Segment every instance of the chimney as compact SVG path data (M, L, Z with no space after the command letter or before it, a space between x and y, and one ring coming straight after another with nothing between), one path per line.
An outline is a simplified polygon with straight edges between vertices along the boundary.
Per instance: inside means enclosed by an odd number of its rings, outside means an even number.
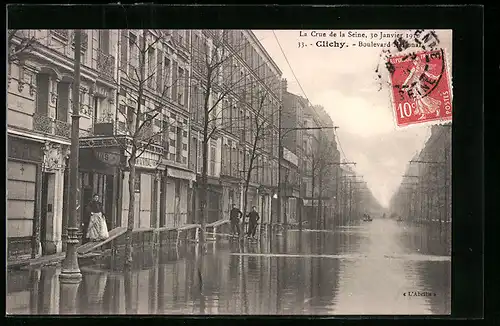
M287 81L284 77L281 82L282 90L283 93L287 92Z

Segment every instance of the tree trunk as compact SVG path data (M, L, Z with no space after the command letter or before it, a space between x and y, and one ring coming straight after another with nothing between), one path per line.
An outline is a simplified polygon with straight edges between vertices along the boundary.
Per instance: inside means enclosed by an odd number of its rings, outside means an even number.
M322 199L323 185L322 178L320 178L319 183L319 197L318 202L317 217L317 221L318 229L320 229L325 226L324 225L322 222L322 203L323 203ZM322 175L322 173L319 174Z
M133 151L129 160L128 159L129 171L129 178L128 182L129 192L129 198L127 228L126 236L125 253L125 267L131 267L132 261L132 232L134 227L135 207L135 188L136 168L135 163L136 165L135 151Z
M315 219L315 214L316 216L314 203L315 189L315 180L314 171L313 169L312 178L312 186L311 203L311 216L313 220L311 222L313 222ZM311 223L311 227L313 227L312 223ZM315 222L317 228L317 221L316 223Z
M244 236L245 224L246 217L247 213L248 201L249 179L248 176L246 181L245 179L245 185L243 203L243 213L240 230L241 230L240 235L240 239Z
M201 228L199 240L201 245L204 249L205 239L205 228L207 216L208 188L208 141L209 143L208 134L208 111L206 111L203 135L203 139L202 160L203 160L202 169L201 183L200 192L200 221L199 221Z

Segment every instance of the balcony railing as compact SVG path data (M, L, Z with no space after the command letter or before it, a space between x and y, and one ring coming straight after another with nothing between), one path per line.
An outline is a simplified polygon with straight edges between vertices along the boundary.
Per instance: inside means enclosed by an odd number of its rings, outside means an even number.
M97 50L97 68L99 75L111 78L114 76L115 68L115 57L109 54L106 54L100 50Z
M69 30L65 29L53 29L55 30L50 30L52 34L62 39L67 41L69 37Z
M45 114L35 113L33 116L33 130L39 132L46 134L50 134L63 137L69 138L71 135L71 124L67 122L53 119Z
M88 41L88 34L86 32L82 31L81 36L81 44L82 50L83 50L87 49ZM74 32L71 33L71 37L72 41L71 42L72 46L75 46L74 39Z

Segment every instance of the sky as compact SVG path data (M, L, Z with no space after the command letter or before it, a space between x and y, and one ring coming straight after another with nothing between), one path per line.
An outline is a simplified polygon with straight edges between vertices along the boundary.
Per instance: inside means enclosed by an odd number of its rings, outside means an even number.
M256 36L281 70L288 83L288 91L307 98L313 105L322 105L331 117L337 129L338 142L341 146L341 154L346 161L356 162L355 171L363 177L374 196L382 206L387 207L392 195L400 184L408 162L415 154L421 150L430 134L430 125L413 126L398 130L394 121L387 76L383 75L382 82L375 71L380 61L382 71L387 72L380 57L383 47L348 47L340 48L315 46L317 40L346 41L336 37L314 37L310 35L311 30L302 30L309 36L300 36L300 30L253 30ZM451 52L451 30L436 31L440 41L439 46ZM360 33L383 32L394 33L394 31L355 30ZM370 40L368 35L368 39L356 38L349 38L350 43ZM299 42L304 42L307 47L299 47ZM335 32L339 35L338 30L327 30ZM451 53L448 54L451 63Z

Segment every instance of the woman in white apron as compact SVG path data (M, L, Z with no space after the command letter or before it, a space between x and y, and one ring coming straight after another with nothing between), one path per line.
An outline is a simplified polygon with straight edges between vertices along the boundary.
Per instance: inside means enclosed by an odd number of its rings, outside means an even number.
M92 201L89 203L88 208L90 215L89 223L88 224L86 237L91 241L99 241L106 240L109 236L106 222L105 217L102 211L102 205L99 201L99 195L95 194Z

